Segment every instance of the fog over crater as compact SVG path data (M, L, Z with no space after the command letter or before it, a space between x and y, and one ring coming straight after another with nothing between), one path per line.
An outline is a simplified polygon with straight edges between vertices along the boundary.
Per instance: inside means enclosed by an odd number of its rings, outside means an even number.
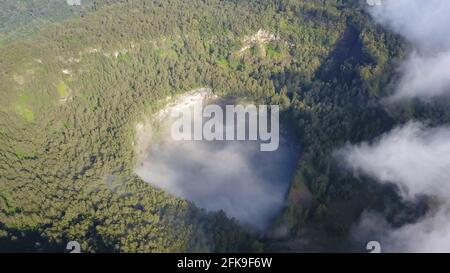
M146 121L137 125L137 134L136 149L138 161L135 171L146 182L173 195L192 201L196 205L209 211L216 211L223 210L228 216L236 219L243 223L249 224L260 230L267 228L271 221L282 208L293 174L297 165L298 149L284 137L285 133L281 130L279 147L276 151L268 152L260 152L260 141L223 141L189 140L175 141L171 135L171 126L174 120L169 115L174 111L190 108L206 99L217 100L209 89L199 89L180 96Z

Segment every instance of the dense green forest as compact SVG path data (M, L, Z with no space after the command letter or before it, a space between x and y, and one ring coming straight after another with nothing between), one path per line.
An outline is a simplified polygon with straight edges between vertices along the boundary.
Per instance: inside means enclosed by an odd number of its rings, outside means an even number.
M67 242L74 239L82 243L83 251L163 252L198 251L302 251L343 250L353 247L347 236L350 228L365 208L381 211L393 224L404 223L418 216L415 205L400 201L394 189L354 177L340 168L333 155L333 150L348 141L355 142L374 137L411 117L424 118L436 116L446 120L444 105L425 111L418 101L407 102L393 109L379 103L379 98L392 92L388 85L394 75L394 64L404 56L405 49L402 40L373 23L357 1L325 0L296 1L292 0L257 1L217 0L129 0L117 1L99 0L83 1L80 7L68 7L64 1L1 1L0 19L0 250L63 251ZM207 85L217 94L247 97L257 101L281 104L283 119L292 124L302 149L297 171L288 194L285 209L266 236L261 236L220 212L214 213L203 211L187 201L170 196L140 180L134 173L134 125L145 116L157 110L163 98ZM247 39L261 33L258 39Z

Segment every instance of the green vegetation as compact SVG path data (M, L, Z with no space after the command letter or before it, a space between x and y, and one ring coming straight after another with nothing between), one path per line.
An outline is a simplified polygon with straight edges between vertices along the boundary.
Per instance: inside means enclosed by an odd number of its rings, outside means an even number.
M57 88L58 93L61 98L64 98L68 96L67 86L66 86L64 82L60 82L57 86L56 88Z
M273 59L278 60L283 56L283 53L282 53L280 48L272 44L268 44L266 47L266 56Z
M28 1L7 1L0 4L1 12L9 10L13 4L23 18L18 21L6 13L0 15L1 29L8 29L11 39L1 44L0 59L0 194L0 219L0 249L44 250L62 251L67 241L78 240L84 251L128 251L151 252L190 251L268 251L329 249L333 247L326 244L346 239L346 234L363 209L370 208L389 214L405 209L395 194L373 194L387 190L367 181L363 183L340 169L332 154L333 150L348 141L358 141L374 137L410 116L438 115L443 112L423 113L414 105L408 113L403 109L387 109L377 103L379 97L390 93L386 87L393 75L393 60L404 56L401 40L372 24L367 15L356 7L358 1L295 1L287 0L267 1L135 0L127 1L87 0L80 9L54 6L60 12L57 18L44 10L39 18L52 21L31 37L11 36L16 27L34 21L19 8ZM276 221L268 237L258 241L249 228L240 225L222 213L209 213L152 187L138 178L133 172L135 161L133 148L134 125L146 115L156 111L164 98L199 86L209 86L218 94L243 96L267 103L281 103L283 111L282 118L291 123L303 148L298 170L288 197L286 210ZM241 52L245 38L257 33L261 28L280 37ZM281 227L289 227L283 238L272 236ZM390 208L378 207L380 198L389 199ZM32 7L39 10L42 0ZM70 95L71 99L60 103Z
M34 115L33 111L26 106L18 104L14 106L14 108L18 115L19 115L24 118L27 122L31 122L30 123L34 121Z

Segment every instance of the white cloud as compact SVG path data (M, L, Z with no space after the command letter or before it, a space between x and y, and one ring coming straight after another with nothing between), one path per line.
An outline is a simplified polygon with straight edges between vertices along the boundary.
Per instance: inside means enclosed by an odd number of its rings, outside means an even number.
M399 185L405 198L412 198L418 194L433 194L445 196L450 196L450 153L450 128L445 127L428 129L422 123L412 122L402 127L397 128L386 134L372 144L364 143L357 146L347 146L341 151L345 156L345 163L355 171L369 175L375 178L382 183L390 182L394 182Z
M159 119L160 128L156 138L151 136L151 123L138 126L137 150L139 159L136 173L145 181L171 194L191 201L200 207L212 211L222 210L229 216L262 230L266 228L274 216L282 209L292 176L297 164L296 149L281 139L279 149L271 152L260 152L260 141L176 141L170 136L173 119L167 118ZM171 107L176 107L186 105L186 101L191 101L192 96L188 96ZM201 122L201 117L193 121Z
M387 251L435 252L450 251L450 127L428 128L421 123L411 122L384 135L372 143L364 143L354 146L348 145L336 153L342 158L345 165L356 173L370 176L381 183L393 183L399 186L402 196L406 199L411 199L418 195L425 194L437 198L441 203L422 219L415 223L406 225L397 229L391 228L381 217L368 214L364 215L356 233L366 233L370 231L384 239L382 244Z
M416 52L411 53L407 60L402 64L400 69L403 74L398 86L396 93L393 97L393 99L398 99L406 97L419 97L424 99L428 99L437 96L450 94L450 51L428 56L422 56Z
M400 81L397 91L393 98L397 99L411 97L416 97L427 99L432 97L450 94L450 15L450 1L444 0L384 0L381 5L369 8L370 13L376 21L407 39L412 45L414 49L409 55L403 64L400 68L403 77Z

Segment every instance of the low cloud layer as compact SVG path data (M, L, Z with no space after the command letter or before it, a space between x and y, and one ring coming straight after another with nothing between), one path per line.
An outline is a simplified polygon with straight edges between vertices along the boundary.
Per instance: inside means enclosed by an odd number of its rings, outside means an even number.
M374 6L369 8L369 12L376 21L394 32L399 34L411 43L413 48L405 61L399 68L402 76L393 99L398 99L412 97L418 97L424 99L429 99L437 96L450 95L450 16L450 1L442 0L383 0L381 5Z
M425 195L432 197L434 201L429 212L414 223L407 224L399 228L393 228L382 216L369 212L364 213L360 222L355 228L353 234L358 240L380 240L383 252L450 252L450 127L441 127L431 128L419 122L411 122L394 129L370 143L366 142L358 145L347 145L337 153L343 161L346 167L358 175L369 176L381 183L392 183L398 186L401 196L406 200L412 200L419 196ZM450 1L438 0L383 0L381 5L370 7L369 11L375 20L387 28L403 36L413 46L405 61L400 65L399 70L401 76L392 100L417 97L425 100L450 95L450 16Z
M369 234L377 239L381 238L383 251L418 252L437 252L450 251L450 131L450 127L444 127L430 128L418 122L411 122L388 133L371 143L364 143L355 146L349 145L338 152L347 167L354 171L356 175L367 175L382 183L394 183L399 187L403 198L413 200L416 196L425 194L436 198L437 204L426 216L415 223L406 225L397 229L392 228L382 217L368 213L363 215L361 222L354 232L358 235Z
M141 126L137 145L141 151L136 173L145 181L171 194L191 201L200 207L210 211L223 210L227 215L261 230L265 229L276 214L282 209L292 176L297 164L297 150L281 139L278 150L271 152L260 152L260 141L174 141L170 134L171 120L160 120L164 124L156 135L152 137L151 130L144 130L145 126ZM185 105L199 94L193 93L179 101L174 107L178 105Z
M183 141L173 142L165 139L165 141L153 144L148 151L148 156L136 170L137 174L149 183L174 195L190 200L200 207L213 211L223 210L229 216L259 228L264 229L273 217L283 206L285 195L288 189L292 171L295 165L295 156L285 147L275 152L265 153L259 151L259 144L235 141L227 143L200 141Z

